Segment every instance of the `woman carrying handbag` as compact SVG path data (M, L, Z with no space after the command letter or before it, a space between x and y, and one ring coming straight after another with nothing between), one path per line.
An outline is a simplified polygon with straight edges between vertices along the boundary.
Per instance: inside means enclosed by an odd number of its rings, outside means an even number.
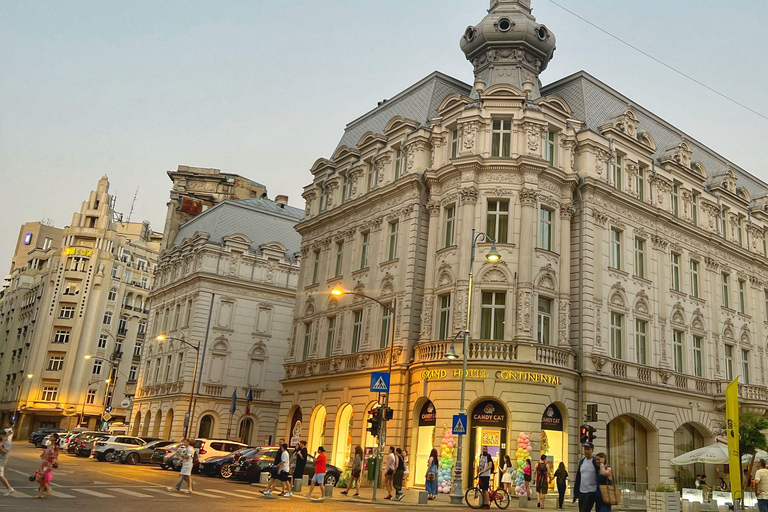
M437 450L433 448L429 456L427 464L427 472L425 476L425 489L428 494L428 500L434 500L438 493L438 483L437 479L438 467L438 454Z
M613 477L612 470L608 463L606 454L601 452L595 456L596 462L599 469L597 477L598 488L597 489L596 512L611 512L611 505L619 505L619 490L613 484Z

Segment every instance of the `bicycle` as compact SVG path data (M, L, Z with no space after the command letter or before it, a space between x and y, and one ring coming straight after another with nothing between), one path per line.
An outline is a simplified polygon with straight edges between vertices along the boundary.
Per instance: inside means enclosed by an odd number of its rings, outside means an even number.
M480 509L483 505L483 492L479 486L479 477L475 477L475 485L467 490L465 494L465 501L468 506L473 509ZM490 488L488 491L489 502L493 503L500 509L507 509L511 503L511 499L508 493L502 488ZM492 473L490 481L493 482L494 478Z

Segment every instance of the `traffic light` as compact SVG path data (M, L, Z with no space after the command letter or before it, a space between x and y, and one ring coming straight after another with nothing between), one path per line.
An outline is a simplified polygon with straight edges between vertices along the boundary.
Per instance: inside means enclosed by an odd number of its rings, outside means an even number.
M388 407L384 409L384 421L389 421L393 419L393 414L394 412L392 408Z
M593 426L589 425L588 428L588 441L592 443L594 443L594 441L596 437L596 430Z
M377 407L369 410L369 418L367 421L369 425L366 429L374 437L378 436L379 431L381 424L382 419L381 412L381 408Z
M580 428L580 443L581 445L585 444L588 440L588 436L591 428L589 425L583 424Z

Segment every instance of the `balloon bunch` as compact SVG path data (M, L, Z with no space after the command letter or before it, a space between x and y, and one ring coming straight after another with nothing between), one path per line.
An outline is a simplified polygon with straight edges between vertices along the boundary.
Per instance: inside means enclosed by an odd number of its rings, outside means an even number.
M439 462L439 466L437 478L438 484L438 492L447 494L451 492L452 470L454 463L454 453L456 442L453 435L450 430L446 430L441 445L441 457Z
M549 445L547 436L545 431L543 429L541 432L541 450L542 454L546 454L547 453L549 449Z
M515 483L515 494L518 496L526 496L527 494L524 478L524 469L526 466L526 460L530 458L530 453L532 449L529 436L523 432L520 432L517 441L516 459L517 463L517 471Z

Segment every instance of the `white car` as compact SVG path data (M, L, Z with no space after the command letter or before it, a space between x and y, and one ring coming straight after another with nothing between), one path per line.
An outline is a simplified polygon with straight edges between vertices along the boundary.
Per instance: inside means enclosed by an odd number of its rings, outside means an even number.
M127 448L133 448L139 446L143 446L148 443L141 438L129 436L110 436L96 442L93 449L92 454L97 460L111 462L115 460L115 451Z
M208 459L215 457L224 456L241 449L247 447L247 445L239 442L222 439L216 439L198 438L193 441L191 445L196 450L198 462L201 463ZM177 452L169 461L168 463L171 468L178 470L181 468L181 459ZM196 464L193 469L197 471L200 467Z

